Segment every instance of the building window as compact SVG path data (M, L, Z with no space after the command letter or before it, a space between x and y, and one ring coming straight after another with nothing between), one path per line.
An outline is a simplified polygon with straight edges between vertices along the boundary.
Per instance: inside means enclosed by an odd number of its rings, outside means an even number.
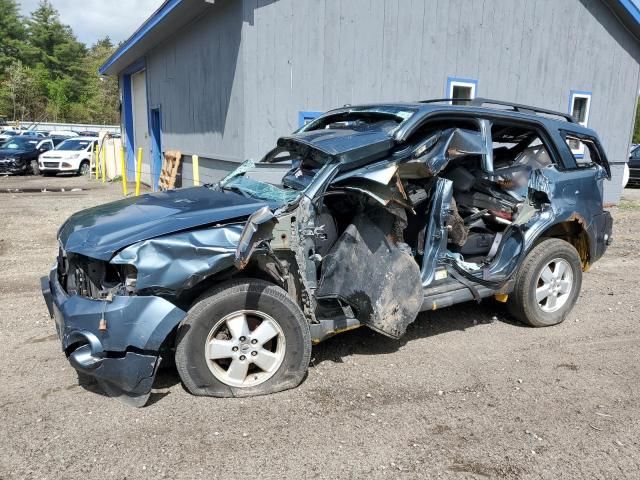
M448 77L447 82L447 86L446 97L454 99L462 99L457 101L452 101L452 104L465 104L464 100L476 98L477 80L452 77Z
M572 90L570 93L569 104L569 113L572 115L576 122L585 127L587 126L589 117L591 100L591 92L579 91ZM583 157L585 153L585 147L584 143L571 138L568 142L572 152L577 158Z
M323 112L315 111L299 111L298 120L298 127L302 127L321 115L322 115Z

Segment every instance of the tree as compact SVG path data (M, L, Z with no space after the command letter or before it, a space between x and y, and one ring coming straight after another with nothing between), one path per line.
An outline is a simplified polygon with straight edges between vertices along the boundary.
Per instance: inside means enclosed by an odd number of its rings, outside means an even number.
M26 47L25 40L26 36L22 21L18 11L18 6L15 0L0 0L0 77L3 77L7 68L17 60L23 61Z
M632 143L636 144L640 144L640 96L637 101L636 113L634 131L632 141Z
M16 0L0 0L0 114L19 120L43 121L46 117L48 120L105 123L117 123L119 96L117 79L98 75L98 68L114 52L114 46L109 36L99 40L89 49L76 39L71 28L61 22L59 14L49 0L42 0L28 18L20 17Z

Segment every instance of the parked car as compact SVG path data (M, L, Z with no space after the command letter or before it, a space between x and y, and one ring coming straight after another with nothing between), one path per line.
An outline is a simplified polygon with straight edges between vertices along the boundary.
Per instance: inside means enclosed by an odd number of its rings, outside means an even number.
M19 135L27 131L26 129L18 127L12 127L8 128L4 128L0 134L0 144L1 144L7 141L11 138L17 135Z
M85 137L95 137L95 138L99 137L99 133L94 131L80 131L79 130L78 135Z
M38 155L54 148L54 142L50 139L42 139L26 135L19 135L12 138L0 146L0 174L39 174L38 161Z
M628 186L636 186L640 185L640 146L636 146L631 152L628 162L628 180L626 184Z
M79 175L86 175L90 172L90 167L97 139L90 137L74 137L66 139L57 145L55 149L51 150L40 155L39 160L39 169L41 174L46 175L54 175L58 173L69 172L73 172Z
M612 218L602 205L603 180L610 177L609 165L597 134L575 122L571 116L538 108L478 99L465 106L433 101L419 103L352 106L330 111L284 138L258 163L248 161L215 185L149 194L87 209L71 216L59 229L59 253L56 265L42 281L43 293L71 366L96 378L106 391L136 405L145 404L162 358L173 358L185 387L196 396L240 397L272 393L299 385L309 364L312 343L363 325L392 338L400 338L419 313L489 296L506 302L515 318L536 328L562 323L579 296L583 272L602 256L611 241ZM589 155L578 162L567 142L583 142ZM280 182L273 182L274 169L281 167Z
M69 130L53 130L49 132L50 137L51 136L67 137L75 137L79 136L79 134L73 131Z

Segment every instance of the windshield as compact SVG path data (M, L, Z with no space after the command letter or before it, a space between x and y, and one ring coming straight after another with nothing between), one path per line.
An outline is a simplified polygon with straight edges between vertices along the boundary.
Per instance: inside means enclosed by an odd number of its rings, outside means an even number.
M56 148L56 150L76 151L80 151L84 150L88 147L91 142L88 140L79 140L74 139L70 140L66 140L59 144Z
M2 148L16 150L23 149L27 150L34 149L37 144L39 140L34 138L22 137L14 137L2 145Z
M292 149L279 147L269 152L258 164L252 160L247 160L217 184L218 189L235 191L246 196L274 203L281 206L296 201L319 173L322 168L328 161L329 157L323 156L317 152L310 152L300 153Z

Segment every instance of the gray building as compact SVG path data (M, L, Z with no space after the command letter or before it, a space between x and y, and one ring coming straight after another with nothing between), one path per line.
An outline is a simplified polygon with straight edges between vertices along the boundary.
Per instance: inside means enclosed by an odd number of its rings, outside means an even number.
M182 185L192 183L191 154L200 155L201 181L215 181L246 158L259 159L281 135L288 134L320 112L346 104L478 96L522 103L573 113L578 120L599 132L612 164L613 179L606 187L606 202L616 202L620 196L622 171L628 156L640 79L640 11L632 0L168 0L101 66L101 74L120 76L124 138L127 145L129 171L133 169L134 149L144 149L143 181L156 186L161 166L161 151L177 149L183 152Z

